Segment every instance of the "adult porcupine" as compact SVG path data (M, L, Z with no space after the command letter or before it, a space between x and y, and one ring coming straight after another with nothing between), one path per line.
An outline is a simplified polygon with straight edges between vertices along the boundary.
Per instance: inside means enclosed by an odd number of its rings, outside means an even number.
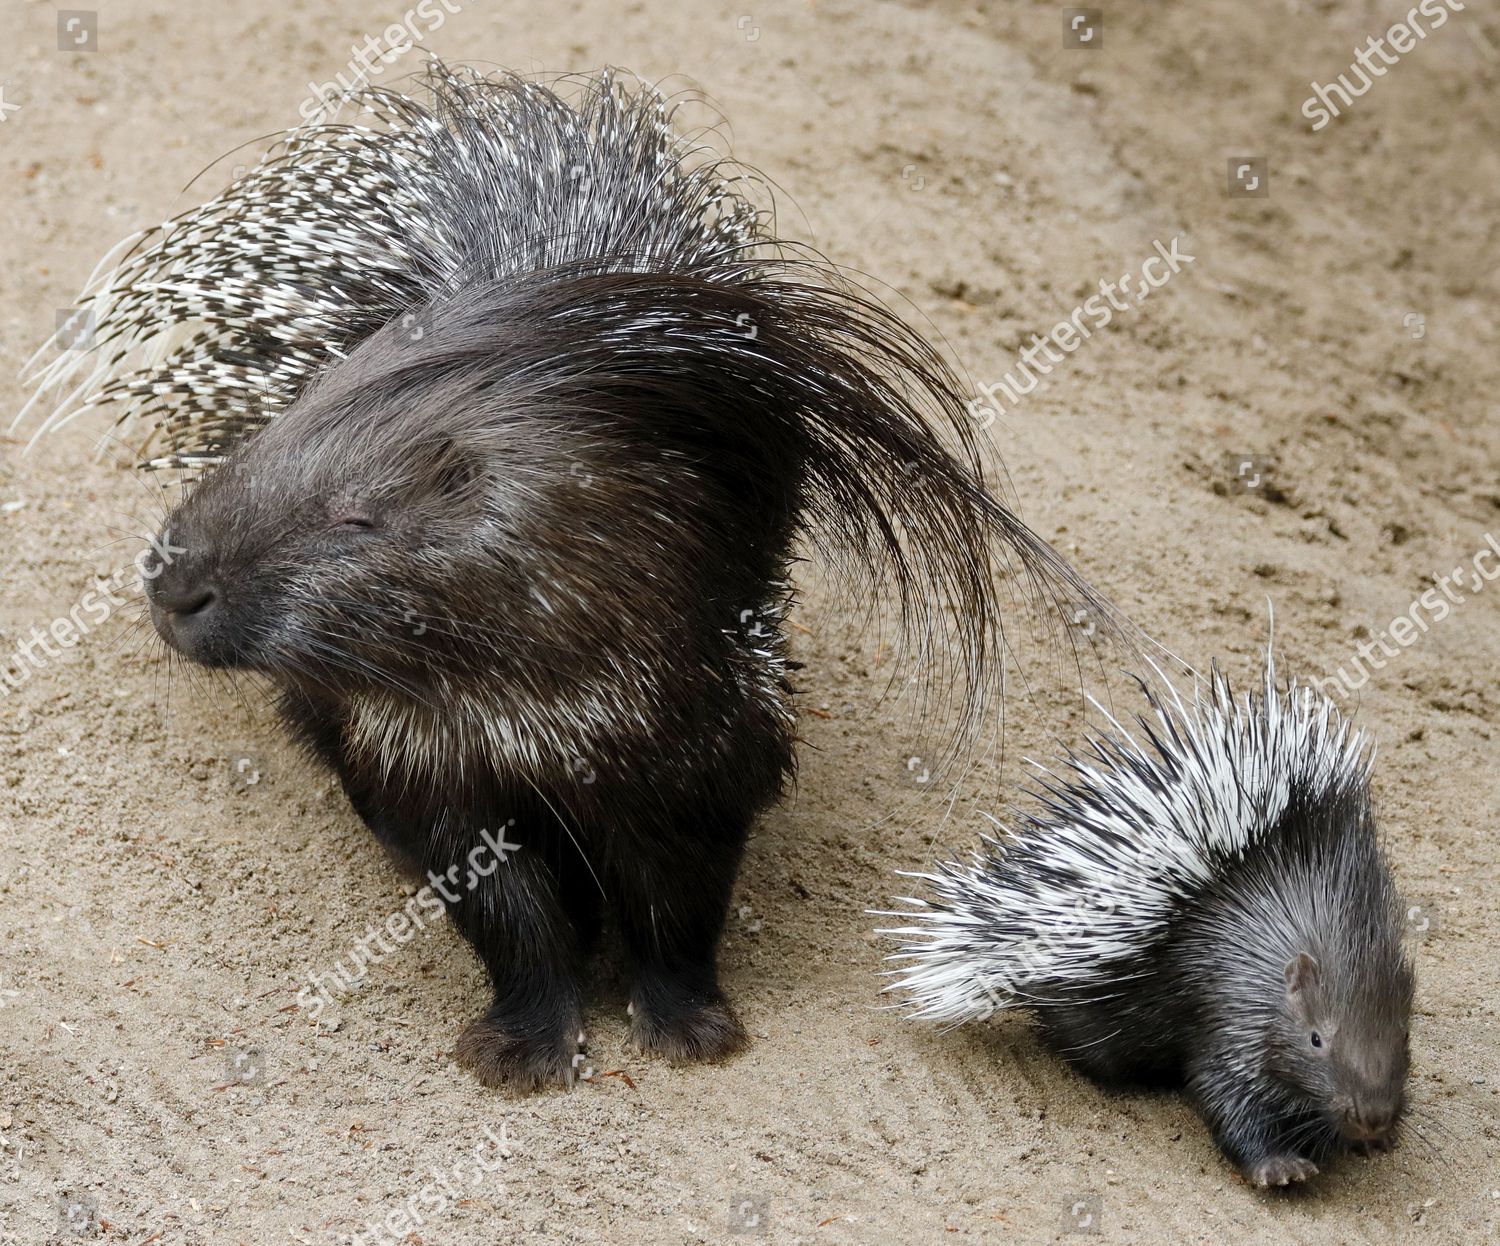
M579 963L609 899L634 966L633 1034L644 1047L687 1059L723 1056L744 1039L716 981L716 946L749 820L781 791L794 763L782 622L793 542L806 537L859 579L893 584L916 649L946 640L969 709L981 704L998 652L999 572L1008 564L1031 589L1107 607L985 487L958 387L937 353L824 264L785 253L737 168L676 135L665 99L614 74L553 86L431 65L419 99L372 87L357 94L362 125L309 122L217 198L152 232L85 294L98 352L78 395L86 405L115 399L160 442L147 464L202 471L160 535L170 557L147 586L154 622L170 646L198 663L268 675L290 727L340 778L355 808L387 847L437 874L480 850L497 828L521 848L450 900L450 913L490 970L495 1004L460 1040L460 1057L487 1082L529 1086L569 1079L580 1033ZM61 387L76 358L41 377Z
M1325 697L1295 683L1280 691L1269 658L1262 692L1237 702L1219 671L1191 704L1148 689L1153 715L1139 718L1141 737L1102 734L1039 781L1039 810L1020 814L1012 836L921 876L932 886L931 900L911 900L917 924L889 932L907 940L893 958L909 960L891 989L905 992L915 1016L959 1022L1005 1007L1034 1008L1049 1044L1084 1071L1108 1083L1185 1084L1226 1155L1258 1186L1302 1181L1317 1172L1316 1162L1346 1145L1384 1146L1393 1139L1404 1108L1413 975L1403 952L1401 904L1379 844L1368 788L1372 756L1363 738Z

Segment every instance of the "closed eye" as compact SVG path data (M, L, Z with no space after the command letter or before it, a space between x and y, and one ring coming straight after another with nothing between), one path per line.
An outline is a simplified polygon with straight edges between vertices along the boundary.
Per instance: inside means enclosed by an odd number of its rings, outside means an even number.
M366 514L360 513L346 513L335 515L332 520L332 528L349 531L354 530L372 530L378 526L374 518Z

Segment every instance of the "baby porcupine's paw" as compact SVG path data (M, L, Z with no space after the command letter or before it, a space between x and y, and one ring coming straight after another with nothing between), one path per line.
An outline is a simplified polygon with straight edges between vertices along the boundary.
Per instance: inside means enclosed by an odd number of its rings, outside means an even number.
M1318 1174L1319 1170L1313 1162L1300 1156L1287 1154L1269 1157L1248 1167L1244 1175L1252 1185L1262 1188L1299 1184Z
M658 993L639 992L630 1004L633 1043L643 1052L665 1056L671 1063L710 1062L724 1059L743 1048L748 1040L745 1031L724 998L684 998Z
M536 1033L519 1032L492 1011L472 1022L459 1038L455 1052L457 1060L485 1086L527 1093L558 1086L570 1088L577 1077L589 1073L582 1052L585 1041L580 1022Z

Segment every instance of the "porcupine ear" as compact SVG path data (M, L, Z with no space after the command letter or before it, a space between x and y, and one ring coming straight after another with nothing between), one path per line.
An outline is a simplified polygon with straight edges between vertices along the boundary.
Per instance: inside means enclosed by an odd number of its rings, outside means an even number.
M447 434L423 436L412 442L406 465L413 478L428 486L437 494L456 500L473 497L483 478L483 469L456 437Z
M1319 979L1319 966L1317 960L1306 951L1300 951L1284 966L1284 975L1288 1000L1296 1004L1307 990L1316 985Z

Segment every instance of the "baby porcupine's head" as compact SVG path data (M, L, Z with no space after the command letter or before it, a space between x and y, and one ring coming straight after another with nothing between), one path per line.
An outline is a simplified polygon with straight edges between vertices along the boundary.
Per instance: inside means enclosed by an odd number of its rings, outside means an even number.
M1260 1012L1266 1070L1347 1144L1381 1146L1392 1140L1405 1109L1414 979L1402 946L1401 903L1388 870L1380 860L1378 839L1363 788L1311 797L1296 791L1261 853L1252 854L1234 885L1233 915L1205 937L1216 938L1235 930L1242 946L1221 955L1249 957L1245 970L1270 1008Z

